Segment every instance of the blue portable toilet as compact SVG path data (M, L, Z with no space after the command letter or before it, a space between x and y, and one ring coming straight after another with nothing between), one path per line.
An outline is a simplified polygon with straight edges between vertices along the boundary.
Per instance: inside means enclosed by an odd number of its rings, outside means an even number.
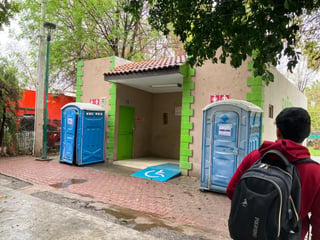
M88 103L80 103L69 103L62 107L61 133L60 148L60 162L69 163L71 164L82 165L100 162L104 162L105 124L105 113L104 109L96 105Z
M262 110L261 108L249 102L241 100L229 99L207 105L203 110L202 152L200 190L210 190L225 193L228 184L236 169L247 154L260 146L261 140Z

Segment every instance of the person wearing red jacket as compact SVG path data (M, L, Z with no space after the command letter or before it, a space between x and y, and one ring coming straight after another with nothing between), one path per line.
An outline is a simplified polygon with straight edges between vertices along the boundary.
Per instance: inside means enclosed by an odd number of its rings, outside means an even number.
M249 153L240 164L230 181L227 187L227 195L231 200L235 189L235 188L243 173L249 168L266 152L272 149L280 151L290 162L294 162L300 159L310 158L310 153L308 149L302 145L303 141L309 136L311 123L309 113L302 108L290 107L282 110L276 118L277 135L277 139L275 142L269 141L264 141L260 148ZM301 186L301 205L300 214L302 221L302 239L304 239L309 229L309 223L312 227L312 240L320 240L320 165L313 163L302 163L296 165L298 171L300 176Z

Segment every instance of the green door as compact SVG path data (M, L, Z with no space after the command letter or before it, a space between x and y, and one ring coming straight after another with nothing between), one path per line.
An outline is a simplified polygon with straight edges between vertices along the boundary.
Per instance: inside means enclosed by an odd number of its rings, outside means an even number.
M119 116L118 137L118 149L117 160L128 159L132 158L133 146L133 140L134 118L134 108L130 107L122 106L120 106L119 112Z

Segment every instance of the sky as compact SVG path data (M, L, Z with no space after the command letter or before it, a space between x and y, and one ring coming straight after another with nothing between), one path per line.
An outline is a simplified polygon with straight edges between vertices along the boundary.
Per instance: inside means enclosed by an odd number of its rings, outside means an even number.
M11 52L15 51L22 52L27 52L28 46L28 42L25 40L16 41L11 35L10 37L9 27L7 26L3 26L3 27L0 31L0 55L3 56L8 56ZM12 32L13 30L15 34L18 33L18 35L21 31L17 23L14 19L11 23L10 28Z
M5 26L4 28L0 30L0 51L2 56L7 50L6 47L7 49L7 44L9 37L8 30Z

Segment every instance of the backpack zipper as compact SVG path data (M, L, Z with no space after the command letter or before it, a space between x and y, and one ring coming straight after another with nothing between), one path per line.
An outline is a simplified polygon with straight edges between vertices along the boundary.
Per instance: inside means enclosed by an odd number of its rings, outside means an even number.
M267 164L269 166L267 167L275 168L279 170L290 177L290 178L292 182L292 175L288 172L279 167Z
M297 211L295 205L294 201L293 200L291 194L290 197L291 204L293 207L293 208L297 221L299 221L300 217L300 216Z
M296 218L297 220L298 222L300 218L300 217L295 206L295 204L292 198L291 193L290 194L290 200L292 207L293 205L293 210ZM271 166L269 164L270 167L275 168L279 170L289 176L292 182L292 175L288 172L280 168L281 167Z
M296 218L297 220L298 222L300 218L300 217L295 206L295 204L292 198L291 193L290 194L290 200L292 207L293 205L293 210ZM279 167L274 166L266 164L269 166L269 167L278 169L279 170L289 176L292 182L292 175L288 172Z
M255 176L255 178L259 178L263 180L271 182L278 190L278 191L280 194L280 207L278 217L278 230L277 235L278 239L280 237L281 223L282 208L283 204L282 193L281 189L278 184L274 181L269 179L266 179L261 177ZM246 176L243 178L248 178L252 176Z

